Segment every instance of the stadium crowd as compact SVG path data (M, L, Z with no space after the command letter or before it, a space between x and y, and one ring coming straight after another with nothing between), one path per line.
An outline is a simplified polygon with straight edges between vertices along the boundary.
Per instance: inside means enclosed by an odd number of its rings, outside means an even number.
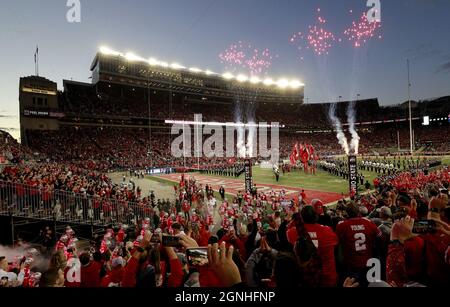
M180 182L174 188L176 203L150 201L153 216L134 220L132 224L106 228L104 234L82 244L69 226L60 237L52 239L57 242L40 251L22 246L20 255L12 259L0 258L2 286L41 287L229 287L367 287L448 286L450 281L450 236L448 196L449 169L442 169L427 175L411 176L415 181L405 187L394 180L380 181L376 186L376 191L363 196L356 196L350 201L342 200L333 208L324 206L319 199L308 199L304 193L293 199L288 199L283 191L259 192L255 190L250 194L241 192L231 198L217 199L211 187L198 184L194 177L181 176ZM381 262L380 280L367 280L366 274L370 268L367 264L374 257Z
M24 160L32 159L33 155L31 150L25 146L23 146L15 139L8 133L6 131L0 130L0 159L5 161L0 161L0 163L5 163L6 161L10 161L13 163L18 163Z
M205 172L225 172L229 176L236 173L229 166L240 165L240 160L220 158L173 158L169 151L172 138L165 128L140 128L110 127L106 124L102 127L62 125L58 131L27 131L25 136L29 147L22 146L3 131L0 136L0 154L14 165L1 168L0 177L0 212L36 214L62 220L72 221L76 219L113 225L100 236L81 242L70 227L57 238L49 228L42 233L42 248L19 247L17 257L0 255L0 272L1 286L40 287L183 287L241 286L282 287L448 286L450 281L450 238L448 188L450 179L448 167L432 171L419 163L406 167L376 165L367 157L361 167L378 167L380 175L374 182L376 191L363 196L354 195L350 201L340 200L335 207L325 207L319 199L308 199L304 191L292 200L282 191L238 193L229 200L222 191L219 199L210 186L202 186L192 177L182 176L178 185L174 186L175 202L156 200L154 193L142 191L132 180L115 185L106 173L115 170L140 170L153 167L177 167L198 168ZM133 116L163 120L167 118L192 120L194 113L208 113L203 120L234 121L230 106L206 106L200 103L184 103L173 95L174 104L167 108L165 97L148 110L143 93L117 93L97 92L92 88L65 92L64 112L70 117L107 119ZM343 154L334 133L328 129L327 110L324 106L286 106L286 112L280 113L277 105L250 110L259 122L268 119L299 128L301 133L282 133L280 137L280 156L287 160L295 143L314 144L315 151L323 157ZM406 124L384 125L359 129L362 155L373 154L376 147L388 151L398 147L408 148ZM416 145L432 153L450 152L449 130L447 126L416 129ZM367 103L357 107L358 120L380 120L378 103ZM374 258L381 262L381 279L374 282L366 279L368 261ZM385 109L380 115L384 118L402 118L405 110L400 107ZM34 159L33 152L40 152L41 163L21 163ZM345 118L345 106L338 109L338 117ZM323 128L320 133L312 128ZM208 262L205 267L198 264Z
M132 179L126 184L115 184L106 174L93 171L88 162L83 164L38 163L4 167L0 175L0 209L4 212L8 212L18 215L32 215L43 218L50 218L54 217L58 220L74 220L75 218L96 221L111 222L119 216L125 216L136 213L129 208L129 204L135 204L134 209L144 213L149 206L150 198L142 196L140 187L135 185Z
M196 158L174 158L171 154L171 143L175 136L169 134L163 129L154 129L150 135L148 129L103 127L98 128L86 127L64 127L57 131L27 131L28 144L32 151L41 153L52 161L80 161L91 160L96 161L98 165L108 166L109 169L126 169L130 168L137 169L149 167L175 167L184 166L197 168L200 161L200 166L207 165L214 166L222 163L226 163L227 159L216 158L212 159L201 158L199 162ZM324 157L342 154L342 150L339 145L333 132L291 134L282 132L280 136L280 157L287 160L295 142L313 144L320 156ZM360 132L360 154L367 155L381 154L386 155L395 155L397 150L397 135L393 136L390 129L374 129ZM418 134L420 138L416 145L423 149L422 154L441 154L450 151L450 144L445 139L449 129L444 128L438 132L434 129ZM441 135L441 141L437 141L437 135ZM402 148L407 148L408 144L404 143ZM203 136L204 140L208 136ZM78 142L73 142L74 138Z

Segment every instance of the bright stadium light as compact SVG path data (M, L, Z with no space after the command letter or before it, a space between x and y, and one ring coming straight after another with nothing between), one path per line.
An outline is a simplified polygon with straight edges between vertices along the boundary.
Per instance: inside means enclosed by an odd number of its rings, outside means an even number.
M278 79L277 85L278 87L283 89L288 87L289 85L289 81L286 79L280 79L279 81Z
M173 63L169 66L172 68L176 70L185 69L187 68L177 63Z
M257 77L254 76L250 78L250 82L253 84L257 84L261 82L261 80Z
M233 74L229 73L225 73L222 75L224 79L229 80L233 79L234 78Z
M208 69L205 71L206 76L207 75L216 75L218 74Z
M241 74L236 77L237 81L241 82L245 82L248 81L249 78L246 76L242 74Z
M296 89L301 87L305 85L301 82L297 80L292 80L289 85L292 89Z
M159 62L159 64L158 62L159 66L166 68L170 67L168 66L170 65L166 62Z
M269 78L265 79L263 83L265 84L263 85L269 86L274 84L274 83L273 79Z
M188 68L180 64L176 63L172 63L170 64L166 62L160 61L154 58L145 59L131 52L125 54L111 49L105 46L101 46L99 49L99 53L106 55L122 57L125 60L131 62L141 62L146 63L151 66L157 66L170 69L177 70L184 70L189 71L193 73L202 73L208 76L214 75L217 76L221 76L226 80L232 80L234 79L241 83L248 82L252 84L257 84L262 83L266 86L271 86L275 85L283 89L289 88L294 90L305 86L301 81L296 80L292 80L282 79L275 81L271 78L267 78L263 80L256 76L249 77L243 74L240 74L236 76L229 72L226 72L221 75L210 70L209 69L205 70L195 67Z
M159 65L159 61L154 58L150 58L148 61L148 64L151 66L155 66Z
M139 56L138 56L131 52L128 52L125 56L126 60L132 62L136 62L138 61L145 62L145 59L144 59Z
M198 73L202 72L202 70L198 68L194 67L190 67L192 68L189 68L189 72L190 71L194 73Z
M121 54L122 53L113 50L105 46L101 46L103 47L100 47L100 51L102 54L109 55L120 56Z

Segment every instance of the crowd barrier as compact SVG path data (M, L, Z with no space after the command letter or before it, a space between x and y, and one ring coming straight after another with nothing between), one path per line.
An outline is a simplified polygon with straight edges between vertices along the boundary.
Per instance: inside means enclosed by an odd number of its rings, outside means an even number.
M147 217L151 217L152 207L145 204L77 193L69 191L57 190L50 190L46 188L36 187L18 183L0 181L0 215L52 221L64 222L77 224L103 226L110 225L134 224L139 220Z

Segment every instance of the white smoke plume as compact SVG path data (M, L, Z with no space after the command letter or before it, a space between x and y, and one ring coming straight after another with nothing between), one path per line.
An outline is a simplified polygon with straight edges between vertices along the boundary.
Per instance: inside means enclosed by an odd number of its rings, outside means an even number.
M243 158L247 157L246 156L246 152L245 135L245 129L243 126L239 126L238 128L237 126L237 145L238 157ZM237 124L241 124L240 120Z
M252 158L256 156L256 145L257 131L255 122L251 121L249 123L249 129L247 139L247 153L250 158Z
M357 155L359 151L359 144L360 138L355 128L355 119L356 115L355 108L355 102L353 101L351 102L350 102L348 107L347 110L347 115L349 126L349 131L352 137L350 144L350 149L353 153Z
M35 249L29 246L13 247L15 248L0 245L0 255L6 258L7 262L14 262L18 259L24 257L33 257L33 267L37 267L41 270L46 270L49 264L50 259L45 256L41 254Z
M236 129L237 131L237 142L236 146L237 148L237 156L241 158L245 158L246 156L246 150L245 133L245 129L244 127L239 125ZM242 125L243 119L242 103L240 100L238 96L235 105L235 110L234 112L235 122Z
M341 122L335 113L336 111L336 104L332 104L330 105L329 114L329 118L336 130L337 136L338 141L342 148L346 154L348 156L350 152L348 142L346 137L342 129L342 125Z

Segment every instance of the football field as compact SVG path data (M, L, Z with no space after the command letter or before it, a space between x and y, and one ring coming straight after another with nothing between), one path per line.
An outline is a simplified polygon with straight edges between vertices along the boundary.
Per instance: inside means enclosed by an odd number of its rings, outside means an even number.
M342 198L342 194L348 197L349 191L349 181L317 169L316 175L308 174L297 170L280 174L278 183L272 169L265 169L255 165L252 170L253 174L253 181L259 191L268 191L273 190L278 191L284 189L288 197L296 197L304 188L308 201L314 198L319 198L325 203L332 203ZM197 181L204 185L210 184L216 192L222 186L224 186L228 195L233 196L239 191L244 191L244 174L237 178L233 177L203 174L193 172L185 175L189 177L193 176ZM148 179L154 181L164 184L173 191L173 185L179 182L181 174L171 174L169 175L149 176ZM365 171L360 171L365 177L365 181L367 180L373 189L373 180L379 175L375 172ZM448 165L450 159L446 156L443 160L443 164ZM364 190L364 186L359 186L360 191Z
M289 173L281 174L278 183L272 169L262 169L259 167L253 167L253 181L259 191L268 191L272 190L279 191L283 189L289 198L296 197L304 189L308 200L319 198L325 203L335 202L342 197L342 193L348 195L348 181L321 171L317 171L316 175L308 174L298 171L294 171ZM216 192L222 186L224 186L228 195L233 196L239 191L244 191L244 174L238 178L232 177L194 173L189 173L185 175L189 177L193 176L198 182L204 185L210 184ZM168 175L151 176L147 179L160 182L164 182L171 187L180 180L180 174L172 174Z

